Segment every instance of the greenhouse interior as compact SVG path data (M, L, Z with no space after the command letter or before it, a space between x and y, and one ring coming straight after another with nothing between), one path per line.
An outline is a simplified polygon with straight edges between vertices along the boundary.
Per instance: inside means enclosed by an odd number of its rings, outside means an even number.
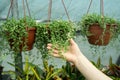
M120 80L120 29L120 13L119 9L120 5L120 0L63 0L0 0L0 80Z

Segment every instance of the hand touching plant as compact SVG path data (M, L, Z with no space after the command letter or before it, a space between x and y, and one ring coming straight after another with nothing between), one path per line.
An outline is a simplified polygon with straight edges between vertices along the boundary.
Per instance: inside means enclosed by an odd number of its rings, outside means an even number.
M67 61L75 63L76 60L78 55L80 54L78 53L81 53L79 48L77 44L75 43L73 39L70 39L69 42L70 42L70 46L68 46L68 50L66 51L64 50L60 53L63 55L60 55L58 49L57 48L53 49L52 46L52 44L50 42L47 46L48 49L53 51L53 54L51 54L55 57L64 57Z
M69 46L67 51L65 53L63 49L62 55L60 55L58 50L56 49L58 48L52 48L52 44L48 44L47 46L47 50L48 49L53 51L52 55L55 57L63 57L61 56L65 57L66 60L73 63L77 68L83 75L87 80L113 80L107 76L94 66L82 53L77 45L74 41L74 40L71 39L70 42L70 46Z

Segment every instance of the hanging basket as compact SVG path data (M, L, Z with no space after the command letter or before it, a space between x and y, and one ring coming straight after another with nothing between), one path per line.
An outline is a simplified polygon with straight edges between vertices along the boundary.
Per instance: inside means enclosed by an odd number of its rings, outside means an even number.
M33 45L35 41L35 33L36 33L36 28L26 28L26 31L27 31L27 37L23 37L21 41L23 42L19 46L19 50L22 51L24 47L25 47L25 50L27 50L28 51L31 50L33 48ZM12 49L13 47L16 43L14 43L14 40L12 39L9 40L10 46ZM26 46L26 47L25 47Z
M31 50L33 47L34 41L35 43L35 38L36 28L28 28L27 33L28 31L27 43L26 42L27 46L27 50Z
M99 45L100 47L100 45L104 46L107 45L112 37L113 34L110 30L111 25L108 25L110 24L106 25L106 29L101 28L99 24L94 24L90 26L88 30L89 31L91 35L86 37L88 38L88 41L89 43L95 45ZM112 25L112 26L116 26L114 25Z

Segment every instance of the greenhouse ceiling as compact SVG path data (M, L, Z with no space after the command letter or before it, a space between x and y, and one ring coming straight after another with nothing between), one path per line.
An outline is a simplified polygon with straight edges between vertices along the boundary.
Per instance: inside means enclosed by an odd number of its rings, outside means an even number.
M33 18L41 20L47 20L48 18L48 10L50 9L49 5L50 1L52 1L51 14L51 19L68 19L67 15L66 14L64 6L62 2L63 1L64 1L65 6L67 10L69 17L71 20L76 21L80 20L80 19L85 13L86 15L88 10L88 13L99 13L100 15L101 11L101 7L100 0L4 0L0 0L0 20L6 19L8 14L11 3L11 1L16 2L18 5L18 9L17 7L18 15L16 16L21 17L25 16L24 15L24 9L22 8L25 8L25 12L27 16L29 16L31 15ZM103 3L103 7L102 5L103 9L104 15L108 15L112 17L114 17L118 19L120 19L120 14L119 10L120 4L119 6L120 0L102 0L104 1ZM12 17L12 11L10 14L9 12L9 17L7 18ZM26 3L27 1L28 7L27 9ZM23 1L24 1L24 5L23 6ZM16 6L12 6L15 7L16 9ZM30 12L30 15L28 13ZM91 6L90 4L91 2ZM89 7L90 5L90 9ZM15 11L14 9L13 11Z

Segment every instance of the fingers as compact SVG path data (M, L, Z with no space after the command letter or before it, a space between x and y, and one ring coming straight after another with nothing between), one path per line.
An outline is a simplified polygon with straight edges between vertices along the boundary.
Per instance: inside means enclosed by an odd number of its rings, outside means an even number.
M47 49L51 49L52 48L52 44L48 43L50 44L47 44Z
M61 56L60 55L56 53L52 53L51 55L55 57L60 58Z
M51 50L50 51L50 54L55 57L60 57L59 53L58 55L59 52L56 48L52 49L52 44L47 44L47 49Z
M54 49L50 51L50 54L55 57L59 58L60 57L59 52L58 50Z

